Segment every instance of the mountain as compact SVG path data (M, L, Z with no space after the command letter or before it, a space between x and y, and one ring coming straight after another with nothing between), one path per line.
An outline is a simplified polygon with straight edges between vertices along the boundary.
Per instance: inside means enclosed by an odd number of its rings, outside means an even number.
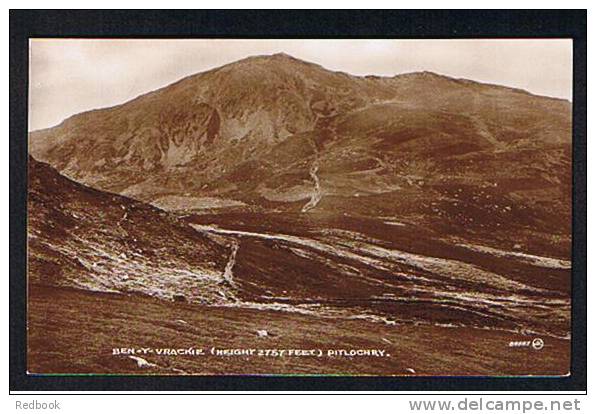
M550 244L558 255L569 253L571 178L571 104L566 101L532 95L524 91L423 72L387 77L368 76L360 77L332 71L282 54L249 58L192 76L118 106L77 114L56 127L30 133L30 153L70 178L93 187L138 199L168 210L192 212L219 211L276 211L385 217L424 224L448 232L481 234L503 244L512 230L521 235L523 245L538 233L549 233L540 242Z

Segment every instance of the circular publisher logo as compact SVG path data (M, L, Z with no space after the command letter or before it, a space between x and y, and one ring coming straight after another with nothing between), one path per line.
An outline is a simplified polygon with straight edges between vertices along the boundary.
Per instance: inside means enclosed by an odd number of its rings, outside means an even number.
M539 338L535 338L532 342L532 347L537 350L539 350L543 348L544 347L544 343L543 339Z

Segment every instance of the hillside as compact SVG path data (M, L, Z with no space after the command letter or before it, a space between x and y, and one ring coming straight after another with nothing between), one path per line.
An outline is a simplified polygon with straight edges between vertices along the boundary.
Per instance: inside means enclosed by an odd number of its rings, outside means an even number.
M123 295L148 296L171 302L279 311L333 318L369 320L389 324L423 324L497 328L512 332L535 332L556 337L567 337L569 328L570 261L495 249L461 239L457 241L415 225L386 223L368 219L305 220L303 216L266 214L260 217L243 214L194 216L184 219L141 202L86 187L61 176L49 166L29 158L28 286L62 287Z
M52 167L29 158L28 245L28 372L35 374L161 374L166 375L231 374L458 375L565 375L568 371L569 349L569 262L447 242L419 228L359 219L313 222L304 216L270 215L242 224L243 214L192 217L187 220L137 201L83 186L59 175ZM335 350L373 349L384 354L380 357L229 357L152 354L142 356L114 354L112 350L133 346L155 349L228 349ZM538 358L534 348L508 349L507 342L532 340L538 334L546 343ZM220 228L214 221L236 229Z
M29 157L28 229L28 276L30 285L57 286L105 292L133 293L171 300L178 294L198 302L214 303L226 300L226 288L222 286L224 269L229 255L229 249L201 235L175 217L155 208L124 197L88 188L61 176L49 166Z

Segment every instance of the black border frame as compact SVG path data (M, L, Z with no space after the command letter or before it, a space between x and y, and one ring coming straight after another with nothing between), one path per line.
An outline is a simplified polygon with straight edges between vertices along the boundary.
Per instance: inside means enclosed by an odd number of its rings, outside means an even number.
M587 205L586 169L587 105L586 85L587 79L587 10L358 10L242 10L10 10L10 301L10 369L9 392L68 391L304 391L350 391L354 392L381 391L526 391L586 391L587 377L586 301ZM557 38L573 38L573 222L572 349L571 374L566 377L322 377L240 376L145 377L135 376L32 376L26 374L26 235L28 69L28 40L33 37L232 38Z

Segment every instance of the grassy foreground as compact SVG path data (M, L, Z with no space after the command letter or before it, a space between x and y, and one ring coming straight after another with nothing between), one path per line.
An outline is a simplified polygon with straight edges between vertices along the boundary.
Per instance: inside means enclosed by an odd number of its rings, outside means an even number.
M90 292L68 289L31 286L29 291L28 350L28 373L58 373L198 375L266 374L390 375L566 375L569 370L570 345L568 340L544 337L544 347L539 350L530 347L510 347L510 341L527 341L535 338L502 331L417 325L388 325L362 320L343 320L269 310L207 307L143 297ZM327 356L328 350L376 350L377 355L349 356ZM123 354L113 355L113 348L151 348L153 352L132 354L144 360L139 360ZM213 346L220 350L254 349L254 355L211 355ZM285 350L282 356L258 356L266 350ZM184 355L188 349L204 349L205 355ZM323 356L298 355L298 350L322 352Z

